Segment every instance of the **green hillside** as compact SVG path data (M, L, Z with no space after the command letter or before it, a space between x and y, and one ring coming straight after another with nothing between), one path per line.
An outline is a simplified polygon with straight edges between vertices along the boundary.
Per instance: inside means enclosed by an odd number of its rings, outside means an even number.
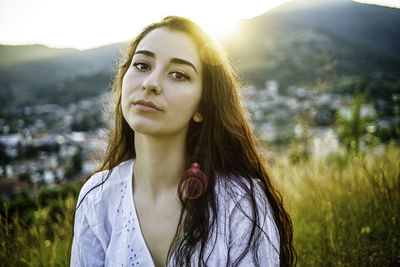
M370 97L390 99L393 93L400 93L400 19L400 10L391 8L362 4L346 0L334 1L312 1L298 1L290 2L260 16L244 22L240 32L229 44L228 48L248 83L256 85L262 89L266 80L279 80L283 92L291 85L303 87L323 92L350 93L361 80L370 92Z
M43 60L48 59L52 57L70 54L78 51L74 49L60 49L50 48L43 45L30 45L12 46L0 45L0 68L9 67L17 64L21 64L33 61L39 60Z
M297 0L283 5L255 18L243 21L241 28L233 38L227 41L227 50L247 83L263 89L266 81L275 80L279 82L279 91L284 94L291 86L300 87L322 93L352 94L357 84L362 84L361 89L369 92L369 97L374 100L382 99L385 107L392 105L392 96L400 93L400 10L392 8L357 3L349 0ZM94 49L81 51L70 49L54 49L41 46L0 46L0 81L1 111L17 107L52 101L56 104L65 104L66 99L76 101L84 96L95 96L103 91L109 84L118 59L125 44L115 44ZM53 97L57 92L61 94L64 90L59 90L60 84L70 84L67 98ZM391 109L381 111L390 115ZM100 74L103 78L97 79ZM104 86L98 83L105 82Z

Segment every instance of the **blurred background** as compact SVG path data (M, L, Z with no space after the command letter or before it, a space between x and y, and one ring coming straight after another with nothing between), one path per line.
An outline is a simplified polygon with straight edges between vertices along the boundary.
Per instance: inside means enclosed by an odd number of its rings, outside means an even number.
M149 4L133 1L53 1L1 0L0 5L0 256L0 266L68 266L67 250L72 232L73 214L77 196L84 180L99 164L98 160L105 147L108 120L107 107L112 79L121 56L128 43L143 27L168 15L186 16L199 24L225 48L244 82L242 94L260 144L259 148L281 191L287 208L292 217L295 231L294 241L299 257L299 265L338 266L397 266L400 262L400 147L400 1L303 0L285 1L153 1Z

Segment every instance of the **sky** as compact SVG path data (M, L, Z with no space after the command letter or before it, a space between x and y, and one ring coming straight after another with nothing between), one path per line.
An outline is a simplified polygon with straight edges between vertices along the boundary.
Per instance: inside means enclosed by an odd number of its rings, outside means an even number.
M43 44L50 47L62 48L67 47L83 50L109 44L131 40L142 28L151 23L159 20L168 15L175 15L187 17L197 23L207 32L215 38L221 38L228 37L239 24L240 20L260 15L273 8L291 0L204 0L200 1L182 0L89 0L0 0L0 44L12 45L33 44ZM356 0L360 2L378 4L400 8L400 0Z

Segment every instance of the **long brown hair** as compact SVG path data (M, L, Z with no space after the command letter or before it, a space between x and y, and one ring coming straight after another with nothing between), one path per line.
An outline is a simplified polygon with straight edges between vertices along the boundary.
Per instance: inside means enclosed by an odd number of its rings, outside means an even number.
M254 253L254 245L257 240L258 212L254 186L246 186L243 179L252 185L251 179L256 179L261 186L270 205L280 239L280 266L293 266L296 262L296 253L293 246L293 229L290 217L284 208L281 195L274 186L270 177L256 148L256 138L250 126L246 110L240 100L239 88L240 84L237 75L226 56L198 26L189 20L181 17L170 16L157 23L152 24L145 28L131 43L115 77L113 87L115 95L114 123L109 132L107 149L103 163L97 171L109 170L108 178L113 168L122 162L131 158L136 158L134 139L135 134L123 117L121 103L122 80L131 63L133 55L139 42L150 32L156 28L165 27L188 34L197 45L203 69L203 91L200 103L200 110L204 119L202 123L190 122L186 142L186 167L189 168L192 162L198 162L207 177L209 186L202 196L194 200L188 200L182 197L182 192L178 192L182 206L181 214L178 226L166 260L167 265L174 252L176 266L189 265L196 244L200 243L200 253L197 261L199 266L206 265L205 246L209 240L212 229L216 222L217 213L215 187L217 176L226 179L234 180L243 187L251 204L254 216L250 239L246 249L234 262L227 262L235 267L249 250L253 249L253 256L257 257Z

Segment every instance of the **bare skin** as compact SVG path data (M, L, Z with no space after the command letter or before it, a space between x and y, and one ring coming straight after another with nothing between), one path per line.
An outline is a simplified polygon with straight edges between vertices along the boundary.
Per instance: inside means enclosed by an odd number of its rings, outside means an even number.
M147 142L139 141L150 137L137 134L134 140L138 140L136 147L138 154L134 169L134 186L133 190L134 200L141 230L154 262L156 266L166 266L167 253L175 234L179 219L181 208L176 191L178 184L180 175L183 170L183 162L178 161L180 153L178 147L173 141L165 142L163 147L160 143L152 146L151 144L143 145ZM175 141L180 143L179 138ZM140 154L141 149L145 150Z
M178 225L181 207L177 193L178 184L185 167L185 147L188 128L190 121L201 122L202 118L198 116L198 107L202 93L201 66L200 59L196 46L189 36L183 33L162 28L154 30L144 37L139 43L132 61L132 65L124 76L122 88L122 110L125 119L135 132L135 145L136 159L133 172L133 193L137 214L144 239L156 266L166 266L167 254L176 231ZM148 111L133 103L139 99L145 99L151 101L158 106L159 110Z
M167 253L172 241L179 221L180 209L180 204L173 198L169 196L161 197L159 198L160 204L155 204L146 200L146 196L143 194L136 194L140 196L135 196L135 203L142 233L153 260L155 266L166 266Z

